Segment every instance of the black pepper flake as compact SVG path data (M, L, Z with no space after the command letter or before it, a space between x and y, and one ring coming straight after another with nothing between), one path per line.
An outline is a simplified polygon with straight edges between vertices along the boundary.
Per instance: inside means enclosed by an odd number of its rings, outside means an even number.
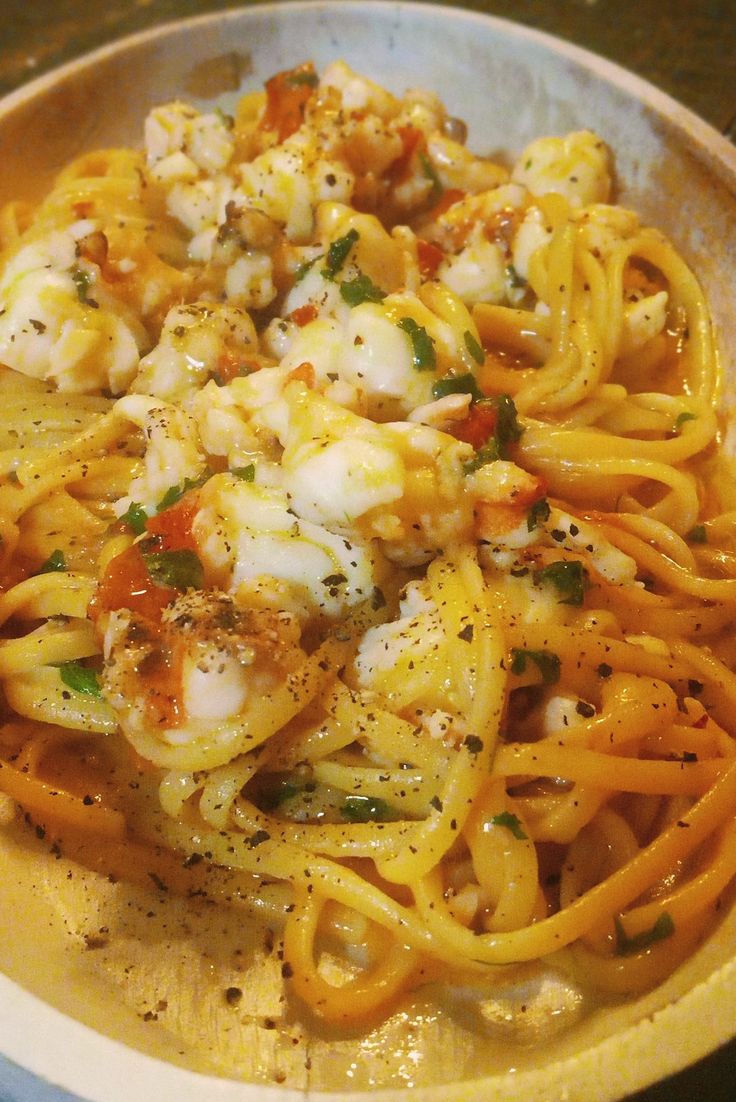
M457 637L462 640L469 643L473 641L474 627L472 623L467 625L458 633Z
M464 740L464 744L465 746L471 754L476 755L482 751L484 744L482 739L476 735L468 735Z
M253 849L270 839L270 834L266 831L261 829L256 831L255 833L246 840L249 848Z
M576 713L585 718L590 718L595 715L596 711L594 706L582 700L578 700L576 707Z
M243 992L239 987L231 986L226 989L224 994L226 1003L230 1006L237 1006L243 997Z
M606 663L600 663L597 669L597 674L602 678L608 678L612 675L613 671L612 667Z
M292 965L288 961L284 961L281 968L281 972L282 978L287 980L292 978L294 973Z
M691 696L698 696L704 691L704 684L696 679L688 679L688 690Z
M443 805L441 800L438 795L434 795L429 802L431 806L439 812L443 811Z

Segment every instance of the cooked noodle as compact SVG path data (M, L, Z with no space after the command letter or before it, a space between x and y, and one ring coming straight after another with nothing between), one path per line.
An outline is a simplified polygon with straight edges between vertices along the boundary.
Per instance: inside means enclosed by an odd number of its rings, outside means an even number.
M247 909L282 927L286 994L322 1022L358 1028L389 1013L402 995L426 983L495 985L501 966L551 961L605 992L634 993L657 983L694 948L736 874L736 657L730 630L736 610L734 514L711 477L718 441L718 366L707 308L695 276L665 237L610 201L610 153L592 132L538 140L507 170L459 146L440 101L423 91L397 98L335 63L319 79L309 65L277 76L229 117L170 103L146 121L146 150L89 153L65 169L37 210L15 202L0 212L0 393L0 535L2 542L0 788L68 855L98 871ZM340 978L322 966L327 949L345 964Z

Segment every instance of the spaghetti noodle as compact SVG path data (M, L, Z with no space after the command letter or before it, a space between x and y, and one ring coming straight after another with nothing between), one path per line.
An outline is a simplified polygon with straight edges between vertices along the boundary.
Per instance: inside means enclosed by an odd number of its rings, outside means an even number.
M389 1013L406 992L430 982L494 986L501 966L553 962L606 991L631 994L655 984L692 949L734 878L736 656L729 627L736 611L735 506L716 484L718 363L707 309L695 277L666 238L611 202L610 151L589 131L532 142L510 170L467 152L442 104L428 91L393 95L336 62L319 77L309 63L276 76L228 117L172 102L148 116L145 151L100 150L70 164L37 210L16 202L2 211L0 521L2 543L0 789L71 856L92 868L258 913L282 928L285 992L311 1018L353 1030Z

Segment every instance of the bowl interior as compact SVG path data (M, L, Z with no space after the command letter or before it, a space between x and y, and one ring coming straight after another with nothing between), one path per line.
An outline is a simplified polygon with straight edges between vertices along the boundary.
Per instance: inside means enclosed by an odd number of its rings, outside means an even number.
M736 375L728 350L736 347L736 291L730 275L736 268L736 152L706 125L642 81L578 49L494 18L422 4L353 2L270 4L202 17L142 34L104 49L16 92L0 107L0 203L15 197L40 195L61 166L86 149L141 142L143 116L153 105L178 97L202 106L218 102L227 109L242 91L257 88L274 72L311 58L318 67L337 58L399 93L413 84L433 89L469 127L469 145L477 152L513 155L534 137L588 127L599 132L615 151L619 202L631 206L671 237L700 277L712 307L724 364L724 414L733 406ZM86 1098L110 1101L134 1096L141 1100L176 1096L182 1099L300 1097L289 1092L207 1079L153 1059L178 1060L175 1043L152 1036L103 989L90 996L90 975L71 975L59 946L62 935L49 926L43 909L19 896L6 899L0 966L25 989L0 977L0 1046L12 1060ZM617 1098L698 1058L731 1035L736 1014L733 954L736 943L736 918L727 918L710 941L662 987L637 1001L596 1013L553 1044L528 1056L518 1070L500 1072L484 1082L416 1090L416 1099L485 1099ZM41 982L30 945L40 937L49 963ZM135 1052L88 1030L104 1019L106 1032L133 1045ZM0 856L6 867L18 873L18 854L10 850ZM24 912L28 941L19 942L16 915ZM48 1046L33 1044L39 1027L50 1037Z

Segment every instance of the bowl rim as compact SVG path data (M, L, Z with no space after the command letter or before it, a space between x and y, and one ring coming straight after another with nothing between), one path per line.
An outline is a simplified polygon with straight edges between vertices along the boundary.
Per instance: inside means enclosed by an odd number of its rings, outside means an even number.
M528 1102L588 1102L590 1097L613 1099L647 1086L708 1055L736 1036L736 953L668 1005L583 1050L538 1069L503 1074L434 1087L412 1088L412 1102L473 1102L480 1087L487 1102L503 1102L523 1092ZM0 1086L18 1090L17 1102L34 1102L42 1096L30 1093L29 1075L37 1090L47 1088L49 1102L86 1098L103 1101L89 1068L68 1069L68 1038L88 1053L92 1047L108 1077L104 1102L127 1102L133 1089L138 1102L158 1102L162 1085L176 1092L180 1102L234 1101L297 1102L310 1095L297 1090L208 1076L167 1063L98 1032L57 1010L0 972ZM498 15L419 0L339 0L344 7L364 10L367 16L408 11L439 22L452 19L491 28L513 41L531 43L594 74L598 80L630 95L657 117L663 117L687 147L696 147L714 173L736 195L736 147L712 125L676 99L627 68L573 42ZM63 83L113 58L217 23L236 24L274 14L334 12L335 0L269 0L265 2L171 19L106 42L28 80L0 98L0 123ZM311 1096L337 1102L395 1102L406 1097L406 1087L369 1092L331 1091ZM37 1022L34 1033L44 1038L44 1045L30 1044L24 1022ZM634 1074L639 1057L646 1049L649 1067L645 1077ZM652 1031L668 1037L668 1045L651 1043ZM718 1013L713 1013L714 993L718 998ZM573 1086L567 1073L575 1071Z

